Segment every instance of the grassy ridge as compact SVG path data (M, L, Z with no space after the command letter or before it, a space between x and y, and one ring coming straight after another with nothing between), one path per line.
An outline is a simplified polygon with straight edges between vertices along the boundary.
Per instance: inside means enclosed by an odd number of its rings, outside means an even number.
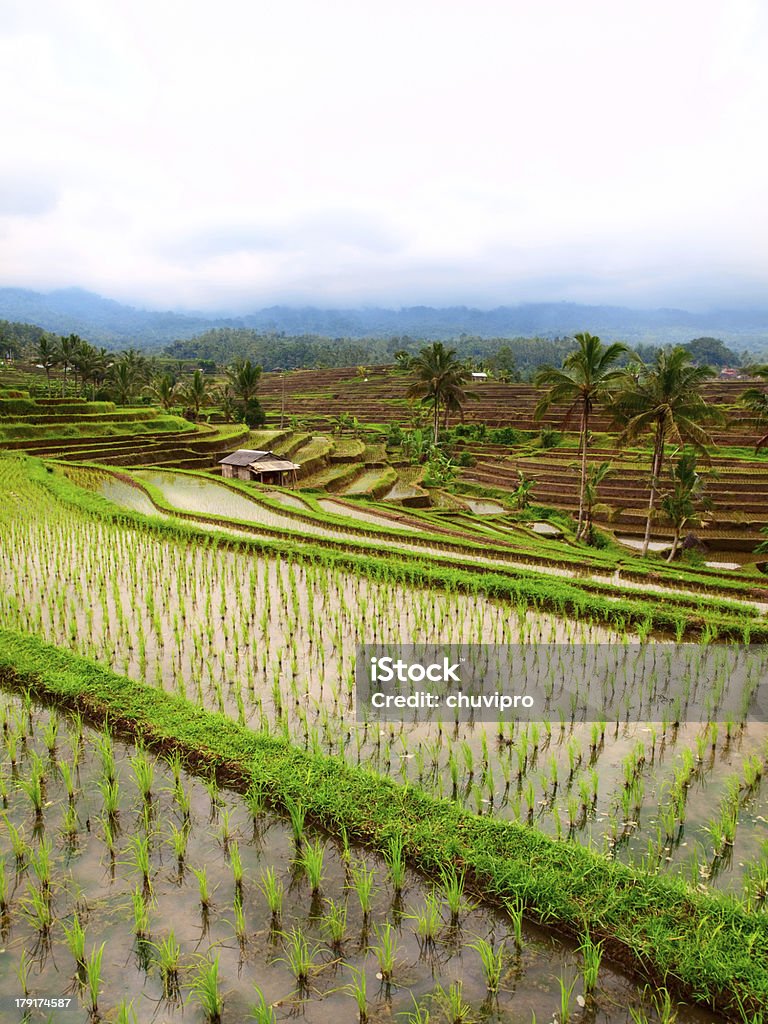
M217 773L220 779L242 790L258 784L276 808L291 800L302 803L310 819L338 836L344 829L349 837L383 852L393 837L401 837L410 862L432 876L449 867L467 871L475 890L497 904L519 896L531 916L578 936L586 927L594 937L606 938L607 951L653 983L662 983L679 995L727 1013L730 1019L763 1024L768 1003L768 916L749 912L727 895L701 893L678 881L639 873L575 844L557 842L526 826L471 814L450 801L434 799L416 788L403 786L335 758L311 754L271 736L255 733L218 714L207 712L175 696L152 689L30 637L0 629L0 685L31 690L36 697L82 713L95 723L107 721L116 732L138 738L160 750L179 749L192 769Z

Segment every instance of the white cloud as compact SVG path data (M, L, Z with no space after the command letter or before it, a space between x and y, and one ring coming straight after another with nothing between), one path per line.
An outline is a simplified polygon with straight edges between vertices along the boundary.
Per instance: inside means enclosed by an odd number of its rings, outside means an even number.
M286 297L317 301L502 301L570 297L643 302L695 294L705 303L722 293L753 295L768 279L764 186L768 16L758 0L681 0L629 6L606 1L524 0L394 0L383 7L369 0L201 2L42 0L32 4L9 0L0 16L0 89L5 137L0 182L7 185L0 207L0 283L41 287L75 284L154 305L267 302Z

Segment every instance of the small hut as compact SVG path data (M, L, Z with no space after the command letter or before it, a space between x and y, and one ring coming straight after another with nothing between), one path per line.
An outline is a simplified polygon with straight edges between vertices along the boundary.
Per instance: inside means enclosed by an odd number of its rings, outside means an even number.
M250 481L254 480L271 485L284 486L286 477L295 483L296 473L300 466L269 451L239 450L219 461L223 477Z

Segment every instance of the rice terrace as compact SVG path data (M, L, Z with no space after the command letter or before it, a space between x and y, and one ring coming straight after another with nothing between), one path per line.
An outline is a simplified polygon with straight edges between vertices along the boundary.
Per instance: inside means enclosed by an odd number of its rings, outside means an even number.
M263 357L258 336L232 331L152 352L110 351L24 325L6 324L0 383L0 1000L2 1020L145 1022L401 1021L405 1024L699 1024L768 1022L768 711L755 702L768 660L768 367L712 367L692 343L639 351L585 333L545 344L531 372L519 373L492 347L457 354L452 343L394 339L385 360L360 366L307 354L290 366ZM562 652L604 651L620 659L598 704L569 676L571 699L544 718L515 711L424 715L394 703L379 715L359 687L365 652L424 648L437 652L516 649L538 663L549 694L563 681ZM687 660L679 692L658 683L657 668L675 655ZM648 686L662 698L653 718L630 713ZM752 668L741 678L731 658L744 655Z

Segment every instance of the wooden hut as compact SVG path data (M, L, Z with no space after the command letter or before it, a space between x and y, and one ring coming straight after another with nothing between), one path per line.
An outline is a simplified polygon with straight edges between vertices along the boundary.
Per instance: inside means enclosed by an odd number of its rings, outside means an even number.
M250 481L255 480L266 484L283 486L287 477L294 483L296 479L296 472L300 466L269 451L239 450L219 461L223 477Z

